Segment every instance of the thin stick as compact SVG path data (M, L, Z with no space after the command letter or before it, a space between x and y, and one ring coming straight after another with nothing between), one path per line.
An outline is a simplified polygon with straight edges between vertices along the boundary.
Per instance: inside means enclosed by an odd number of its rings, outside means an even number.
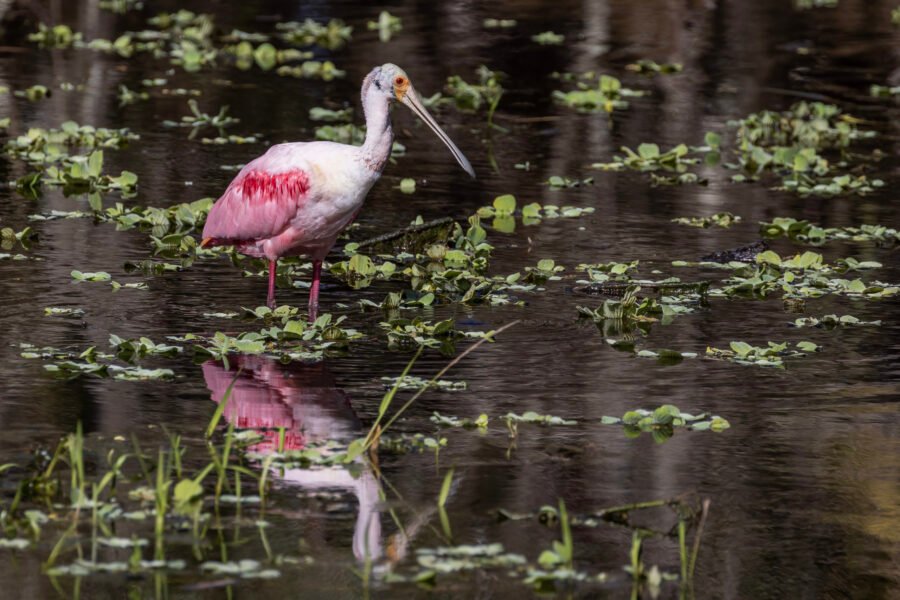
M692 551L689 568L688 579L692 581L701 538L711 501L705 498L702 502L702 510L697 532L695 536Z
M515 320L490 333L468 348L450 362L433 377L426 386L417 391L388 421L382 428L382 432L390 427L403 412L426 391L430 389L434 383L453 367L469 354L493 337L516 324L520 323L520 320Z
M235 383L242 373L242 369L238 369L215 410L214 413L209 422L205 434L205 436L208 440L214 433L218 423L222 416L231 396Z

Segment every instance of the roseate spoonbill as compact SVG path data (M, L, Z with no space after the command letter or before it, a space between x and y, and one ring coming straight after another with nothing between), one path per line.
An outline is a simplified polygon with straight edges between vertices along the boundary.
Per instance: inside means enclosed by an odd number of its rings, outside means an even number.
M267 305L274 308L276 264L279 257L305 255L312 259L313 269L309 298L309 319L314 321L318 307L318 294L322 262L340 234L356 217L369 190L379 178L390 155L393 139L390 112L393 102L400 101L420 117L446 145L462 168L474 178L475 174L470 163L423 106L406 73L398 66L388 63L373 69L364 79L361 92L367 130L363 146L354 146L324 141L278 144L245 166L210 210L203 232L202 246L233 245L243 254L269 260L269 272Z

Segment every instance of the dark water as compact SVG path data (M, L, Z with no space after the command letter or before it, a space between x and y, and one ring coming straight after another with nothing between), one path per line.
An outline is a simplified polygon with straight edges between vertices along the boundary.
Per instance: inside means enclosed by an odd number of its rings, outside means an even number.
M147 2L146 10L117 17L87 2L41 2L32 7L44 22L69 24L89 40L138 29L154 13L183 8L215 14L220 30L270 31L276 20L343 18L355 27L352 43L329 55L348 77L327 83L220 66L192 75L143 55L126 61L86 50L40 51L11 26L0 50L0 84L16 89L67 82L85 85L83 93L59 91L37 103L0 95L0 116L11 116L10 135L66 121L134 129L142 138L121 151L106 151L108 170L130 169L141 177L135 204L165 206L220 194L232 176L218 166L243 164L264 151L265 144L212 146L188 140L186 130L163 128L161 122L188 114L184 98L158 98L119 108L117 86L138 89L143 78L166 76L170 86L201 89L200 106L211 112L226 103L241 121L229 133L262 135L267 144L313 137L309 107L358 105L358 83L372 66L391 61L403 66L424 96L439 90L451 73L470 79L480 63L508 74L496 120L510 131L487 136L482 118L443 108L437 116L473 163L480 179L472 182L404 109L394 113L399 140L409 149L370 192L355 239L401 227L417 216L464 218L499 194L512 192L520 201L595 206L593 215L545 222L509 235L493 233L492 273L510 273L549 257L572 272L578 263L640 259L643 273L680 274L669 263L757 240L757 221L788 215L832 227L870 222L900 227L896 201L898 104L868 97L869 84L897 83L900 29L890 24L891 1L845 0L834 10L795 11L787 1L625 2L392 2L384 7L355 2ZM193 564L165 582L171 597L359 597L358 557L368 554L396 559L399 572L414 564L413 549L441 545L435 503L447 466L454 466L459 480L447 505L456 543L498 542L533 561L560 534L531 520L497 522L496 509L526 512L564 499L572 513L692 492L711 500L694 583L698 598L895 598L900 581L899 302L825 297L807 303L808 314L848 314L885 323L881 328L791 330L780 300L713 300L705 310L653 328L647 347L698 351L730 342L811 339L825 350L772 371L698 359L667 367L610 349L595 326L577 322L571 277L527 298L527 307L441 307L421 311L426 319L455 317L460 327L487 330L520 318L521 323L459 364L449 378L468 381L468 392L426 394L408 413L399 430L434 433L430 413L494 417L487 434L451 429L437 469L432 453L381 456L382 481L367 469L356 479L290 471L275 485L269 542L283 553L302 551L316 558L313 565L283 566L281 578L200 589L189 586L213 580ZM16 462L37 446L51 446L80 422L96 442L131 433L157 444L163 424L199 448L204 429L232 373L185 359L145 362L176 369L177 381L136 383L93 378L53 379L39 362L19 358L19 341L71 349L107 348L109 335L153 338L233 327L202 315L262 304L265 280L243 277L226 261L202 261L182 272L153 277L127 275L123 264L150 255L147 234L77 219L33 224L40 238L28 254L41 261L0 261L0 416L0 463ZM700 143L705 130L726 131L725 122L762 109L784 109L804 94L837 104L880 133L875 145L887 155L876 172L888 185L872 197L803 198L772 191L765 184L731 185L724 170L710 171L710 186L654 187L640 174L590 172L587 164L608 160L621 145ZM248 358L227 417L237 425L287 427L303 440L353 438L373 421L383 390L380 377L399 374L410 355L390 352L376 326L380 315L335 307L365 297L377 302L400 283L355 290L326 275L322 310L349 314L349 323L372 335L347 356L308 366ZM552 105L550 72L592 70L617 74L626 85L652 91L608 122L606 115L583 115ZM733 426L723 434L679 432L664 445L599 424L600 417L665 403L724 416ZM612 584L575 590L573 596L627 597L632 589L624 573L632 532L608 526L574 531L575 565L588 572L609 571ZM2 597L51 597L60 593L39 569L53 542L45 541L33 552L0 551ZM511 597L531 592L519 580L489 572L439 579L437 597ZM2 190L0 225L21 229L33 213L87 208L87 200L50 189L35 201ZM83 597L154 596L159 582L100 575L57 583L69 595L78 586ZM851 255L885 264L873 279L900 282L897 252L863 243L831 243L821 250L828 259ZM578 427L521 427L513 450L499 415L529 410L580 420ZM744 220L730 229L699 230L671 224L670 218L726 210ZM109 271L118 282L146 280L151 289L112 292L107 284L71 284L70 270ZM642 57L685 64L680 75L647 79L625 72L625 64ZM386 45L364 27L383 7L403 19L403 30ZM678 573L677 543L648 540L644 561ZM554 192L542 184L550 175L595 176L595 185ZM253 526L230 549L232 559L263 555ZM426 594L413 585L377 585L372 593L386 598ZM429 377L447 362L437 352L426 352L412 372ZM44 318L44 306L82 307L84 319ZM546 29L567 35L564 46L538 46L529 37ZM486 31L480 23L487 17L517 18L515 29ZM3 181L26 173L20 161L0 159ZM401 177L416 177L419 191L409 197L394 190ZM403 542L385 508L396 508L412 540ZM303 307L305 291L281 289L280 301ZM784 256L794 247L782 240L773 245ZM666 584L663 596L677 596L677 586ZM512 168L527 159L530 173Z

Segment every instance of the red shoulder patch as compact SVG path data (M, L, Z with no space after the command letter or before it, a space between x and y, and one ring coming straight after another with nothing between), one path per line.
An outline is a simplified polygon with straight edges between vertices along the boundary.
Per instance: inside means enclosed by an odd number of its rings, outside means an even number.
M238 182L245 199L285 200L301 198L309 190L309 178L304 171L296 169L288 171L274 173L258 170L250 170Z

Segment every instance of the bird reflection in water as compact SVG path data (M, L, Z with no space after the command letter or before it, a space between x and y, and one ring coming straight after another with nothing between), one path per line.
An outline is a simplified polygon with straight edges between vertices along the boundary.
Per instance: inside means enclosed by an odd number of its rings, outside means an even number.
M229 369L214 360L202 364L204 377L214 402L220 402L231 382L235 382L223 416L238 429L254 429L264 438L248 449L255 454L270 454L278 450L280 428L284 429L284 451L299 450L312 443L329 440L348 442L359 436L362 426L345 391L340 389L324 364L282 363L265 356L240 355L229 357ZM287 484L299 486L310 491L333 491L352 492L358 500L359 510L353 536L353 552L358 560L377 560L382 556L380 515L378 509L380 486L370 467L364 464L363 472L354 478L347 469L328 468L318 469L290 468L274 471L275 476Z

